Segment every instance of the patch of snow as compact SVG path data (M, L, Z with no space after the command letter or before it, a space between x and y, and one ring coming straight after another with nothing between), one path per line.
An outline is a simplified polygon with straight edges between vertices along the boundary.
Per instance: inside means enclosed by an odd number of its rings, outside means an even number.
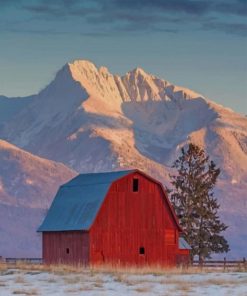
M176 296L187 295L195 296L196 295L220 295L231 295L233 296L246 295L247 291L247 277L246 273L232 272L227 273L217 272L210 273L172 274L159 275L147 274L142 275L122 273L105 273L94 272L86 270L78 274L70 273L66 272L61 275L54 273L35 271L24 271L12 269L0 272L0 295L27 294L52 296L73 295L80 295L97 296L108 295L106 296L117 295L121 296L130 295L148 295L153 296L160 295L172 295Z

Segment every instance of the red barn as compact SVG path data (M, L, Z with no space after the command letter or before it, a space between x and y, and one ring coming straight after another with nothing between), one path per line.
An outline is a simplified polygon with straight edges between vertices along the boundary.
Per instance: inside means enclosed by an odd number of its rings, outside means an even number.
M81 174L76 177L61 187L56 195L45 219L38 231L42 232L43 248L43 258L45 263L50 264L62 263L67 264L98 264L141 265L145 264L152 265L167 265L174 266L182 254L189 254L186 244L179 236L182 231L179 225L177 218L161 183L137 170L104 173Z

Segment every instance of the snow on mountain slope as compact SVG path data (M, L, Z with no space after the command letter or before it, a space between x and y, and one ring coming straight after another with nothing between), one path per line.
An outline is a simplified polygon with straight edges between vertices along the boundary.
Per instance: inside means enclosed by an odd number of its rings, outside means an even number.
M0 255L5 256L21 256L25 257L36 256L40 256L41 248L41 241L39 236L36 231L44 216L45 212L48 208L57 190L59 185L74 177L77 174L62 164L47 160L33 155L5 141L0 140Z
M146 74L143 69L138 68L128 73L122 77L110 74L106 68L102 67L97 69L95 65L87 61L75 61L74 63L66 65L59 71L52 83L33 99L26 109L18 114L15 121L9 121L2 132L4 138L36 154L66 163L78 171L87 170L111 169L117 162L118 156L115 152L115 146L119 143L118 134L120 129L122 133L132 134L134 143L133 147L139 151L139 157L143 159L143 154L147 153L148 160L160 161L160 157L169 158L166 151L163 157L159 151L169 150L183 138L184 141L190 132L203 126L217 115L200 95L188 90L173 85L152 75ZM98 153L92 153L88 147L96 149ZM109 129L107 133L100 131L104 127ZM197 116L193 116L196 110ZM118 143L114 144L115 138ZM116 138L112 135L116 133Z
M137 68L123 76L113 75L104 67L97 68L94 64L88 61L79 60L65 65L57 74L53 82L38 94L32 97L28 105L15 116L15 120L6 120L4 126L0 131L0 136L33 153L53 160L62 162L79 172L98 171L103 171L121 168L137 167L156 177L169 186L169 174L173 160L177 157L181 147L192 141L203 147L222 169L221 178L217 187L217 195L221 204L222 215L230 226L228 231L228 235L235 251L246 243L247 231L243 227L237 228L239 221L247 226L247 219L245 213L247 209L246 199L247 183L247 118L210 101L199 94L185 88L176 86L167 81L146 73L142 68ZM233 235L237 235L237 243L232 239Z

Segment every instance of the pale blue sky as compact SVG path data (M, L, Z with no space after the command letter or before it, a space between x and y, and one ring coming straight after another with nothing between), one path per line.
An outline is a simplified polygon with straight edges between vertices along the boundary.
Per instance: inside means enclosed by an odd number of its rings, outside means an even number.
M246 38L247 26L246 19L247 1L239 0L205 0L166 0L140 1L100 0L83 1L73 0L18 0L0 0L0 94L8 96L23 96L36 93L51 81L57 70L67 62L76 59L90 59L98 65L106 65L112 73L123 74L127 71L139 66L150 72L179 85L187 87L199 92L213 100L238 112L247 114L247 42Z

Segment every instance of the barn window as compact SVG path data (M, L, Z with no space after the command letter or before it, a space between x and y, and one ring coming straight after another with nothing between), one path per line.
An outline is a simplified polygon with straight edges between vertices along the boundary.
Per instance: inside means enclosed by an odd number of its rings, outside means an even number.
M139 253L140 255L144 255L145 253L145 248L144 247L140 247L139 249Z
M68 255L70 251L69 248L66 248L66 252Z
M133 187L133 192L138 192L139 190L139 180L135 178L133 180L133 185L132 183Z

